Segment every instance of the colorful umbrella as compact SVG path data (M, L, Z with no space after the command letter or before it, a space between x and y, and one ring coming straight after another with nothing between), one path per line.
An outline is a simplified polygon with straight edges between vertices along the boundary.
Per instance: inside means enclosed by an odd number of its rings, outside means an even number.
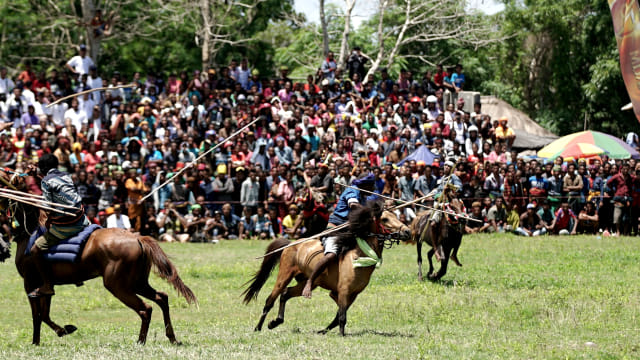
M605 154L614 159L640 158L640 153L628 145L622 140L607 134L595 131L584 131L562 137L549 144L538 152L538 157L550 159L555 157L573 145L581 143L594 145L603 150Z
M595 145L587 143L572 143L565 148L561 150L557 153L550 157L550 159L554 159L560 156L567 160L572 160L582 158L587 158L599 155L605 154L607 152L599 147Z

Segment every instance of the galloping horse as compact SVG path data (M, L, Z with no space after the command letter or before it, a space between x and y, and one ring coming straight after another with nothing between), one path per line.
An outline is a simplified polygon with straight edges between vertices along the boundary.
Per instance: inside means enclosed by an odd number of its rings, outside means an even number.
M163 312L166 334L171 343L178 344L172 326L169 311L168 295L152 288L147 281L152 265L160 277L166 280L190 303L198 303L195 295L181 280L175 267L153 238L132 233L119 229L98 229L91 234L86 243L78 261L74 263L51 263L52 279L54 284L73 284L80 285L85 281L101 276L105 287L116 297L139 315L142 321L138 342L145 344L152 312L152 307L141 300L138 294L158 304ZM46 215L36 207L6 199L1 199L0 207L10 209L13 220L17 225L13 239L17 243L16 266L19 273L24 279L24 288L28 294L43 283L39 275L32 265L32 255L25 255L30 235L46 221ZM33 322L33 334L32 343L36 345L40 344L40 328L43 321L61 337L77 330L74 325L59 326L50 319L51 295L35 298L29 298ZM14 177L10 179L5 171L0 171L0 177L3 183L11 185L15 189L26 192L23 177Z
M338 312L333 320L321 333L325 333L340 324L340 334L344 336L347 310L368 284L376 265L375 261L381 257L384 245L378 238L377 234L391 232L396 233L401 237L409 237L409 228L400 222L392 212L384 211L380 216L381 208L379 204L366 206L353 210L349 217L349 230L339 235L342 248L338 262L331 264L312 286L319 286L330 291L330 297L338 304ZM286 302L291 298L300 296L307 280L323 252L323 247L319 241L309 241L286 249L281 252L266 256L259 270L251 280L249 286L243 293L245 305L256 298L276 265L281 262L275 286L267 299L261 316L255 330L260 331L267 315L278 297L280 298L279 316L268 324L268 328L272 329L283 323ZM277 239L268 246L267 254L289 243L287 239ZM357 266L359 260L367 256L371 266ZM286 287L295 278L298 283L294 286ZM355 238L361 238L359 246L353 243Z
M411 224L412 236L412 241L416 242L417 249L418 279L423 281L422 266L422 243L425 242L432 246L427 255L429 264L428 279L434 281L438 280L446 274L449 259L453 260L456 265L462 266L457 257L457 253L462 240L463 230L461 221L454 216L438 211L427 210L418 214ZM462 213L464 206L460 200L454 198L444 206L450 212ZM435 274L432 259L434 253L441 264L440 269Z

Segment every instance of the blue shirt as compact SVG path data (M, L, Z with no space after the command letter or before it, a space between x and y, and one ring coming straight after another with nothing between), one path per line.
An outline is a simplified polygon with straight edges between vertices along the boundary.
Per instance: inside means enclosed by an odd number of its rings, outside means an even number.
M336 216L342 219L346 220L351 210L349 205L354 203L354 202L359 204L364 205L368 199L374 199L377 197L373 196L366 197L368 195L356 189L352 188L347 188L341 195L332 216Z

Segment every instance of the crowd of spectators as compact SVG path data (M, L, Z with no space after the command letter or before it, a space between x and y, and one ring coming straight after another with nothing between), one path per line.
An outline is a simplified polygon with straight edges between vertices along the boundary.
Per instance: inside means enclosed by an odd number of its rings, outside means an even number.
M377 193L406 201L425 196L436 187L449 160L460 182L458 192L474 221L467 221L466 232L512 231L526 236L605 231L637 234L640 198L640 163L603 158L593 161L565 162L560 158L550 162L519 157L512 148L515 136L506 118L494 119L475 103L470 113L458 93L464 89L465 78L461 64L445 71L441 65L420 75L404 69L394 80L385 68L368 77L364 69L368 59L356 48L348 58L347 69L339 69L330 52L315 74L300 82L289 79L287 67L279 67L279 76L265 78L244 59L216 68L168 74L102 74L80 45L79 54L68 61L63 69L36 72L28 65L13 79L3 67L0 73L0 166L22 172L44 154L52 153L60 160L61 170L71 173L92 222L108 227L131 229L167 241L206 241L253 237L267 239L282 235L294 238L302 236L305 228L293 226L301 213L298 204L300 192L308 187L324 195L324 202L330 210L342 191L361 173L374 172ZM422 145L438 157L431 163L411 160L398 167L397 163ZM240 128L259 118L254 125L211 152L206 152ZM106 88L47 107L64 96L99 87ZM397 215L408 224L421 208L411 206ZM160 187L145 203L138 200ZM133 83L132 89L115 87ZM430 206L432 198L422 203Z

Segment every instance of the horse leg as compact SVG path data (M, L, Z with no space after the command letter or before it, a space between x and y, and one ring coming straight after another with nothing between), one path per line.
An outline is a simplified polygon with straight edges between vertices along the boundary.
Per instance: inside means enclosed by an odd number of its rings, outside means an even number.
M142 296L150 300L155 302L161 309L163 314L163 318L165 326L166 335L172 344L180 345L181 343L176 339L174 331L171 323L169 306L168 297L167 293L157 291L153 288L147 283L137 293Z
M430 279L434 271L434 267L433 265L432 258L435 252L436 251L432 248L431 248L428 253L427 255L429 263L429 270L427 275Z
M348 294L343 296L339 296L338 302L339 304L338 314L339 330L341 336L345 336L345 328L347 320L347 311L351 305L355 300L358 294L353 292L352 294Z
M418 273L418 279L419 281L423 281L422 267L422 253L421 255L422 242L419 238L416 244L417 253Z
M50 327L56 333L58 337L68 335L76 331L78 329L73 325L65 325L64 328L59 326L50 319L50 313L52 296L47 296L35 300L40 300L41 314L42 321Z
M32 345L40 345L40 335L42 319L41 316L41 306L40 302L38 298L29 298L29 301L32 313L33 330L32 339Z
M440 268L436 274L434 274L430 275L430 280L432 281L436 281L443 277L446 274L448 265L450 249L446 249L445 255L443 259L441 259L441 264Z
M331 323L324 329L319 331L318 333L323 335L334 328L339 324L339 318L340 312L338 311L335 316ZM337 304L338 302L338 297L337 292L332 292L331 291L330 296Z
M280 264L280 270L276 283L270 295L267 297L263 311L258 323L253 331L261 331L263 325L267 315L273 306L277 298L281 295L293 278L293 271L283 271L283 264Z
M118 283L119 279L117 277L122 275L115 271L115 277L113 280L105 278L104 285L113 295L126 305L135 311L140 317L142 321L141 327L139 335L138 343L145 344L151 318L152 311L152 307L143 302L135 293Z
M285 291L281 294L280 299L279 310L277 318L268 323L268 329L273 329L280 325L284 322L284 316L286 303L290 298L301 296L303 290L306 283L306 278L300 280L296 285L286 288Z

